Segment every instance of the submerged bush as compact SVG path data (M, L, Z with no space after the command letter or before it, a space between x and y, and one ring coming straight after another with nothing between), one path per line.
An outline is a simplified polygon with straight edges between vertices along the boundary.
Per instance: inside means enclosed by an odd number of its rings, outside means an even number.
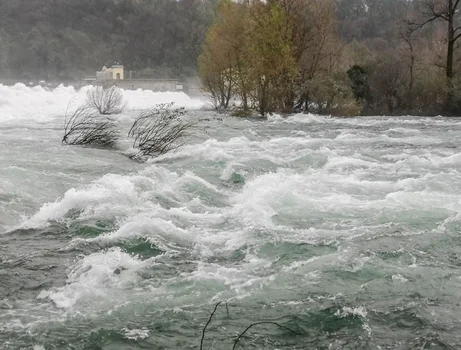
M136 151L130 155L130 158L139 161L144 161L151 157L155 157L177 149L185 143L186 139L195 123L184 119L185 108L173 108L173 103L168 104L161 104L149 110L143 110L133 123L128 133L128 138L133 138L133 147ZM70 114L66 114L62 143L70 145L78 145L102 147L112 147L119 139L121 134L117 124L106 115L102 114L91 104L85 102Z
M91 89L87 91L87 95L86 104L90 107L95 109L101 114L105 115L118 114L122 113L125 106L123 98L123 93L117 86L113 86L106 88L99 86Z
M136 119L128 133L128 137L134 138L133 147L138 151L130 157L140 161L150 157L155 157L177 149L184 144L187 136L189 136L194 123L184 119L185 108L173 108L173 103L168 104L161 104L149 110L142 111Z
M66 114L64 129L64 135L62 139L62 143L70 145L89 145L103 147L112 147L119 138L120 134L114 122L106 118L106 116L102 115L95 111L87 105L82 105L75 110L70 116Z

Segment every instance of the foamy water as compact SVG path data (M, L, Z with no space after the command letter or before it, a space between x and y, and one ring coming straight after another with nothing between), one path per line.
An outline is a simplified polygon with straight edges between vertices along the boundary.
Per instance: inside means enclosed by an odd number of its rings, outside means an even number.
M240 119L201 110L203 103L180 93L124 92L129 108L119 119L124 123L133 119L137 109L172 101L189 109L189 115L202 121L191 142L177 151L141 164L130 161L121 150L100 150L60 145L62 119L69 102L84 98L84 92L62 87L52 91L18 85L11 87L0 86L0 162L0 267L0 340L6 349L52 349L141 348L198 349L203 327L217 302L227 299L229 312L219 308L206 334L205 348L230 349L238 334L254 321L274 321L291 329L296 333L267 324L253 329L239 343L242 348L402 349L457 348L461 345L459 298L461 253L458 243L461 207L461 123L456 119L430 118L360 118L338 119L312 115L272 116L265 121Z

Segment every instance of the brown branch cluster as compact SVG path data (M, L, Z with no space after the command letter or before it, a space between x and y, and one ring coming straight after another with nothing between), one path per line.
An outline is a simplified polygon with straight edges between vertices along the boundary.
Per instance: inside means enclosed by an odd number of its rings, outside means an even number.
M454 42L458 40L461 36L461 33L455 34L461 30L461 26L455 26L455 16L457 13L460 0L452 0L448 1L444 0L427 0L423 3L425 7L421 14L426 18L423 22L411 21L407 21L408 24L416 29L419 29L423 27L427 24L440 19L450 23L450 29L449 29L452 33L451 40Z
M87 91L87 98L86 103L91 107L98 111L100 114L105 115L119 114L122 113L125 106L123 98L123 93L118 87L114 86L107 88L101 87L103 86L98 86Z
M139 151L130 157L140 161L150 157L155 157L177 149L184 144L191 131L194 126L193 122L184 120L185 111L184 108L173 108L173 103L161 104L149 110L142 111L128 132L128 136L134 139L133 144L133 148Z
M138 151L129 157L138 161L145 161L149 158L158 156L177 149L185 143L193 128L195 123L184 119L185 112L185 108L173 108L173 103L161 104L149 110L143 110L133 123L128 133L128 137L133 139L133 147ZM94 109L94 106L88 103L84 103L70 114L66 114L64 126L64 135L62 139L62 143L70 145L105 147L113 147L115 143L119 140L121 134L115 121L111 120L105 115Z
M112 147L119 138L120 134L114 122L110 120L106 117L96 112L90 107L85 104L76 109L70 116L66 114L64 129L64 135L61 142L70 145L89 145L103 147Z

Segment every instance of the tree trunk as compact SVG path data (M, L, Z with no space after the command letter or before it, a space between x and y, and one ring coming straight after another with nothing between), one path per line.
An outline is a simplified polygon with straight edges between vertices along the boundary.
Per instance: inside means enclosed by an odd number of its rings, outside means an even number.
M454 30L454 17L453 0L449 0L448 19L448 39L447 58L446 71L446 75L449 81L453 78L453 67L454 47L455 42L454 35L455 35Z
M453 7L453 0L449 0L448 17L448 37L447 58L446 67L447 87L448 91L447 94L446 107L449 114L453 113L454 102L453 87L453 83L452 79L454 75L453 68L453 64L455 41L454 22L454 18L455 10Z

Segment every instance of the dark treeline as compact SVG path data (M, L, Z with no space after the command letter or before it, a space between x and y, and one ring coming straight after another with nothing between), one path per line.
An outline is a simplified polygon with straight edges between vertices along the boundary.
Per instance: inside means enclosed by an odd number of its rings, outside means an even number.
M235 107L241 113L257 109L260 113L300 110L337 115L380 114L461 115L461 82L458 74L461 70L458 40L461 35L461 6L458 0L247 0L243 1L224 1L220 3L214 23L207 35L202 54L199 60L200 72L203 84L217 108Z
M132 70L142 77L179 77L183 75L191 75L196 72L197 60L205 34L212 22L216 4L216 0L18 0L0 0L0 78L31 79L69 79L82 77L116 61L123 63L128 70Z

